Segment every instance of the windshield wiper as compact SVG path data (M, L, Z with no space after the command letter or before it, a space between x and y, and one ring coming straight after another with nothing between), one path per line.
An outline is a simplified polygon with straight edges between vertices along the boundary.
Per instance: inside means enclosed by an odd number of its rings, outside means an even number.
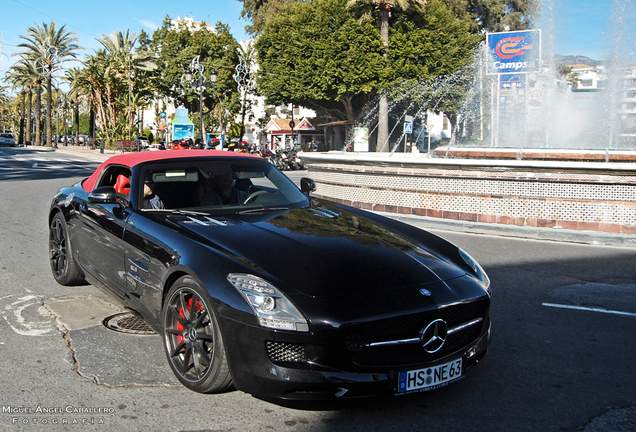
M142 211L150 211L166 213L181 215L207 216L210 213L204 212L200 212L188 210L176 209L142 209Z
M285 210L289 210L289 208L287 207L254 207L256 208L244 209L246 210L237 211L236 214L245 214L263 212L276 211Z

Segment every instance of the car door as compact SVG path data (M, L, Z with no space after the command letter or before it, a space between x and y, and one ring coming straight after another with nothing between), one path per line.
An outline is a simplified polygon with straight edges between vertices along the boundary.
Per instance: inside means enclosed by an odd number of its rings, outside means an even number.
M161 310L163 286L165 276L171 266L178 261L178 253L167 242L170 236L174 236L174 231L157 222L154 214L140 211L135 211L129 218L124 237L126 247L125 256L126 261L125 276L127 282L125 296L140 307L148 310L157 317Z
M122 202L115 204L92 203L88 200L81 203L79 207L79 216L76 229L76 239L73 243L77 250L77 260L82 269L110 289L120 297L124 297L126 285L125 272L125 248L123 236L131 210L126 207L126 197L122 196ZM106 168L113 171L106 173L102 176L98 186L110 185L124 169L120 167Z

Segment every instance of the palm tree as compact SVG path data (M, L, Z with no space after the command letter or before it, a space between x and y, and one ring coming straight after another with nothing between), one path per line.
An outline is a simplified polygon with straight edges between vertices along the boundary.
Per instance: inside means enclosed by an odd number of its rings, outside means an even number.
M372 16L372 10L377 9L380 13L380 33L381 39L385 47L385 56L387 56L389 45L389 20L392 10L398 8L404 11L413 8L423 14L424 12L427 0L348 0L346 7L349 8L357 7L364 11L359 21L371 20ZM385 93L381 93L379 103L378 134L376 147L376 151L389 151L389 129L388 106L388 99Z
M75 140L76 145L79 145L79 110L80 102L84 100L88 100L90 94L87 89L81 86L80 81L81 70L78 68L67 69L64 80L69 83L70 89L68 94L71 99L73 106L74 106Z
M25 124L26 134L24 141L27 143L32 143L33 139L32 134L33 90L39 86L41 87L42 80L36 70L35 62L27 58L23 58L12 66L9 76L14 82L25 90L26 104L26 120Z
M128 99L126 112L128 125L128 134L129 136L133 123L133 113L136 113L137 107L133 102L141 99L135 96L135 78L140 71L151 71L157 69L156 60L158 57L156 54L147 50L137 50L133 51L134 46L137 41L136 33L130 33L127 29L125 32L119 31L112 31L110 37L104 36L97 40L103 45L110 62L110 70L114 77L120 79L126 79L128 87Z
M15 55L19 55L24 58L28 58L36 62L36 69L46 81L47 99L46 124L46 145L51 146L52 126L51 120L52 116L52 88L53 74L61 68L61 63L65 60L76 57L75 51L81 48L74 43L78 41L73 32L67 32L64 25L60 28L56 30L56 21L49 24L44 23L41 27L37 24L33 27L27 29L27 35L18 36L26 42L17 45L27 50L15 53Z
M8 86L0 84L0 125L2 133L5 129L6 119L8 115L8 107L10 103L10 98L7 92Z
M134 50L134 46L137 40L134 33L117 31L111 33L110 37L105 35L98 40L104 48L97 51L93 55L89 55L84 62L84 67L75 78L74 87L87 95L95 111L96 119L107 142L127 136L129 139L136 109L146 104L146 95L153 95L152 79L145 73L157 69L155 61L157 55L146 50Z

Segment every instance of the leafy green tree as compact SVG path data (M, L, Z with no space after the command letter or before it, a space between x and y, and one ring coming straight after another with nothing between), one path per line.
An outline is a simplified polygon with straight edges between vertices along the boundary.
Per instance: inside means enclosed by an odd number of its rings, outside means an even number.
M411 13L401 13L392 25L392 33L390 41L389 59L392 69L388 93L396 110L404 112L409 106L439 112L444 112L455 126L456 115L462 106L472 83L473 52L483 37L469 33L469 23L465 20L459 20L439 1L429 0L425 14Z
M259 89L267 98L268 103L302 105L327 113L334 122L350 126L366 115L365 108L382 91L394 99L398 91L413 88L422 80L432 80L439 76L451 74L472 60L472 51L480 39L470 34L467 23L458 19L438 0L429 0L424 15L419 11L404 12L394 18L389 43L392 48L387 53L380 37L379 26L371 21L358 22L358 16L345 7L345 0L314 0L313 2L297 4L281 10L277 16L269 20L257 43L260 70ZM426 98L426 92L398 102L408 106L415 97ZM453 108L449 101L443 108ZM442 104L435 108L441 110Z
M442 0L446 4L453 13L461 19L467 19L471 26L472 33L511 31L528 29L533 27L540 6L538 0Z
M389 51L389 18L394 9L399 9L403 11L407 11L413 9L420 13L424 13L426 4L426 0L413 0L412 2L408 0L347 0L347 8L357 8L362 10L361 21L371 21L373 16L371 11L378 10L380 17L380 36L385 48L385 56L387 56ZM378 115L378 129L377 146L376 151L388 151L389 137L389 120L388 97L383 91L379 96Z
M244 5L241 16L252 23L244 28L249 33L255 35L262 32L268 19L278 14L281 9L292 4L301 2L303 0L241 0Z
M316 0L311 2L294 4L283 9L275 16L270 18L256 44L259 66L258 87L261 94L265 95L268 103L276 105L290 104L306 106L326 113L335 121L340 121L348 125L353 125L361 107L365 105L386 77L387 64L378 29L370 23L359 24L356 18L344 7L346 0Z
M538 0L443 0L444 4L458 17L462 20L466 19L470 24L471 32L477 34L487 31L492 32L522 30L532 28L540 6ZM266 21L272 16L278 13L279 9L293 3L301 2L303 0L239 0L243 2L241 17L252 23L244 27L248 33L258 34L264 29Z
M204 118L212 113L217 104L221 104L235 114L240 111L240 102L236 83L233 78L233 73L238 62L237 48L238 44L232 35L228 26L219 22L214 27L214 31L204 25L197 29L190 29L184 24L173 26L170 18L166 17L162 26L153 33L152 40L148 40L148 48L159 52L158 65L161 73L157 80L157 90L160 96L172 98L177 106L182 105L192 113L199 112L199 91L183 81L184 73L194 58L199 55L199 61L203 68L203 75L206 81L204 89L203 109L204 123L211 124L211 120ZM217 82L211 86L210 73L213 69L217 72ZM194 121L198 123L198 115Z

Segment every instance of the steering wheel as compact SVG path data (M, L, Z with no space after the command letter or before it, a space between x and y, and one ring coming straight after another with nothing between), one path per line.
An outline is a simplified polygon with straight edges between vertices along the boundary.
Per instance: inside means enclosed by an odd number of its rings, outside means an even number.
M249 195L242 204L244 205L253 200L258 196L269 192L262 190L261 191L257 191Z

